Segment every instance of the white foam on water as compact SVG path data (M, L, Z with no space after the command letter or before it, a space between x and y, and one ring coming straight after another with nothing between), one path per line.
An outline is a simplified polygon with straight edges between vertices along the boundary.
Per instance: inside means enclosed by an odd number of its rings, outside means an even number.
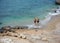
M52 18L52 17L60 14L60 9L57 9L56 12L53 13L49 12L47 16L46 16L44 20L40 20L40 22L39 26L37 26L33 24L31 25L26 25L30 28L42 28L44 24L45 26Z
M33 24L31 25L27 25L28 27L28 29L35 28L41 28L43 26L39 25L35 25Z
M48 13L50 14L46 16L44 20L41 20L41 24L44 25L46 25L52 18L52 17L60 14L60 12L56 13Z
M59 15L60 13L60 9L56 9L56 12L51 13L50 11L47 16L46 16L44 20L41 21L42 24L45 24L49 22L53 16Z

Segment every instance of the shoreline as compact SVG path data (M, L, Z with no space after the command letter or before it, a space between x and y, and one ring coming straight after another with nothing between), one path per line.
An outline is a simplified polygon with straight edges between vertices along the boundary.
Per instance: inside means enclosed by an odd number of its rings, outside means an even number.
M41 29L41 28L44 29L44 28L46 29L49 28L50 29L50 28L55 28L57 24L60 23L60 14L57 15L50 16L50 20L48 22L46 21L44 23L46 23L46 24L42 24L40 26L43 26L40 28L40 27L39 28L34 28L34 25L29 25L28 27L26 24L25 26L12 26L12 27L11 26L3 26L1 29L29 29L29 26L33 26L33 27L30 28L30 29ZM48 19L48 18L45 18ZM49 16L48 17L49 17ZM43 22L42 23L43 23ZM46 23L47 22L47 23Z
M60 31L59 33L60 29L60 15L55 15L57 16L53 16L51 19L43 28L39 29L38 28L36 29L35 29L31 28L33 29L28 29L28 27L21 28L21 26L19 29L19 26L12 28L9 26L1 28L5 31L3 32L4 31L0 32L0 42L3 43L3 42L6 43L49 43L47 42L52 43L60 43ZM23 26L22 25L22 27L23 27ZM8 40L8 41L7 42L7 40Z
M50 14L46 16L44 20L40 20L39 26L38 26L39 28L43 28L46 27L46 26L49 27L50 24L54 23L56 25L56 24L59 21L59 18L60 18L60 13L57 14L56 15L52 15ZM1 28L18 28L18 29L20 28L21 30L22 28L29 28L29 27L32 28L33 27L33 28L36 27L33 23L32 25L20 25L20 26L19 25L16 25L16 26L10 26L8 25L8 26L3 26ZM53 20L55 20L56 21L56 23ZM33 26L31 27L31 26ZM56 19L57 19L57 20ZM48 26L47 25L48 25Z

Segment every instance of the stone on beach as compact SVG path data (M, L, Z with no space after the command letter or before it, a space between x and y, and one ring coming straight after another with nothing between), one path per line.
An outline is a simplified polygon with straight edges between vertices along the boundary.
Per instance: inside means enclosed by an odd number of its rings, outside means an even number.
M5 32L10 31L11 31L12 27L11 29L11 26L5 26L0 29L4 30Z
M0 33L4 33L4 30L2 29L0 29Z
M24 34L20 34L20 38L26 39L26 36Z

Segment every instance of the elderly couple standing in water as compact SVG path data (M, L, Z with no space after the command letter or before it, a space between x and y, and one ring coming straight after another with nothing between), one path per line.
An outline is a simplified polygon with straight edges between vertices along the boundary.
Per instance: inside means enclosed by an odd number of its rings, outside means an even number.
M39 21L40 22L38 17L35 17L34 19L34 23L35 25L39 25Z

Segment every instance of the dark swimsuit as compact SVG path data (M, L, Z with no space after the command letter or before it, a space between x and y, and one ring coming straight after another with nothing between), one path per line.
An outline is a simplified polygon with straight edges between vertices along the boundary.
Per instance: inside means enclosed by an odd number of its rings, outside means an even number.
M39 20L36 22L39 23Z
M36 20L34 20L34 23L36 23Z
M35 18L34 23L39 23L39 18L37 21Z

